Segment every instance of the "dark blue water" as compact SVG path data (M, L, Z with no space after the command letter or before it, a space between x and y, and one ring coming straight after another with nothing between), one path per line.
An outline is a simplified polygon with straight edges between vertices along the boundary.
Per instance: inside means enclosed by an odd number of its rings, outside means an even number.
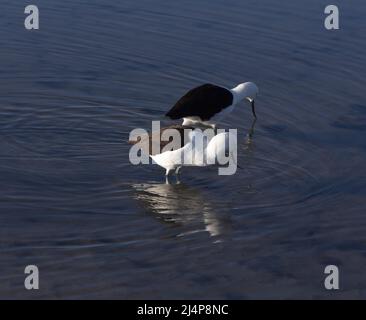
M239 299L252 298L366 298L366 95L365 91L366 57L366 4L362 0L338 1L340 12L340 30L328 31L323 27L325 1L257 1L211 0L155 1L39 0L40 31L27 31L24 27L24 8L29 1L2 0L0 22L0 298L122 298L207 298ZM258 84L261 92L257 102L258 120L251 140L247 137L253 123L251 113L244 103L222 125L238 129L240 143L238 149L240 168L234 176L218 176L216 168L190 168L183 171L180 185L165 185L164 169L154 166L134 166L129 163L127 139L132 128L151 128L151 120L164 120L163 115L184 92L199 84L210 82L230 87L249 80ZM340 272L340 291L327 291L324 287L324 267L329 264L338 265ZM38 265L40 272L40 291L24 290L24 267L30 264Z

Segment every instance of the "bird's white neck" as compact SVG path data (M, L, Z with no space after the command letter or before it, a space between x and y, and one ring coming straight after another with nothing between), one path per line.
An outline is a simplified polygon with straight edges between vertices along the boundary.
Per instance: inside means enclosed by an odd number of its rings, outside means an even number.
M234 99L233 104L237 104L239 102L243 100L247 97L247 90L239 85L231 89L231 91L234 97Z

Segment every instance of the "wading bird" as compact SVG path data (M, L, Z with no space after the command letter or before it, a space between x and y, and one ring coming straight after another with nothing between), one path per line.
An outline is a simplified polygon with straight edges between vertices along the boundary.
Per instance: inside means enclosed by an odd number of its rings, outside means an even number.
M230 132L223 132L216 134L216 131L212 129L207 129L204 131L195 127L180 125L175 125L169 127L163 128L158 132L154 132L145 137L141 137L136 140L129 140L130 145L140 143L142 152L148 153L155 162L166 170L166 177L175 172L177 176L183 166L200 166L200 167L217 164L222 165L229 165L232 174L236 172L237 156L237 139L236 134ZM172 129L167 136L179 136L179 143L172 144L172 139L168 140L162 139L162 135L164 135L168 129ZM212 130L211 137L206 130ZM157 148L153 148L153 144L157 144ZM177 135L172 134L176 131Z

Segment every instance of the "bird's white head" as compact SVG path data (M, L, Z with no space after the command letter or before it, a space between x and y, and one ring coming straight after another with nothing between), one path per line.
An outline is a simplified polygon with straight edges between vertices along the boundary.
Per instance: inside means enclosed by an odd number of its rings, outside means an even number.
M231 90L234 96L234 104L235 104L245 99L251 102L252 110L254 117L256 118L254 103L255 99L256 99L259 92L259 90L256 84L252 82L246 82L238 85Z
M231 90L235 93L236 97L239 101L236 102L238 102L244 99L245 99L251 102L251 101L255 100L259 92L259 90L256 84L252 82L246 82L238 85L234 88Z

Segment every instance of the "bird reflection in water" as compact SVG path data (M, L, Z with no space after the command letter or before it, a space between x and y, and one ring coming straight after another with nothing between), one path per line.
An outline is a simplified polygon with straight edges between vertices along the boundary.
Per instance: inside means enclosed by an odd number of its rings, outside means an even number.
M213 205L201 194L199 190L181 183L175 184L139 184L133 185L135 192L134 197L143 204L143 206L151 212L158 218L164 222L181 226L185 231L179 234L181 236L205 230L213 237L217 237L228 233L231 228L231 221L228 215L223 211L214 210Z

